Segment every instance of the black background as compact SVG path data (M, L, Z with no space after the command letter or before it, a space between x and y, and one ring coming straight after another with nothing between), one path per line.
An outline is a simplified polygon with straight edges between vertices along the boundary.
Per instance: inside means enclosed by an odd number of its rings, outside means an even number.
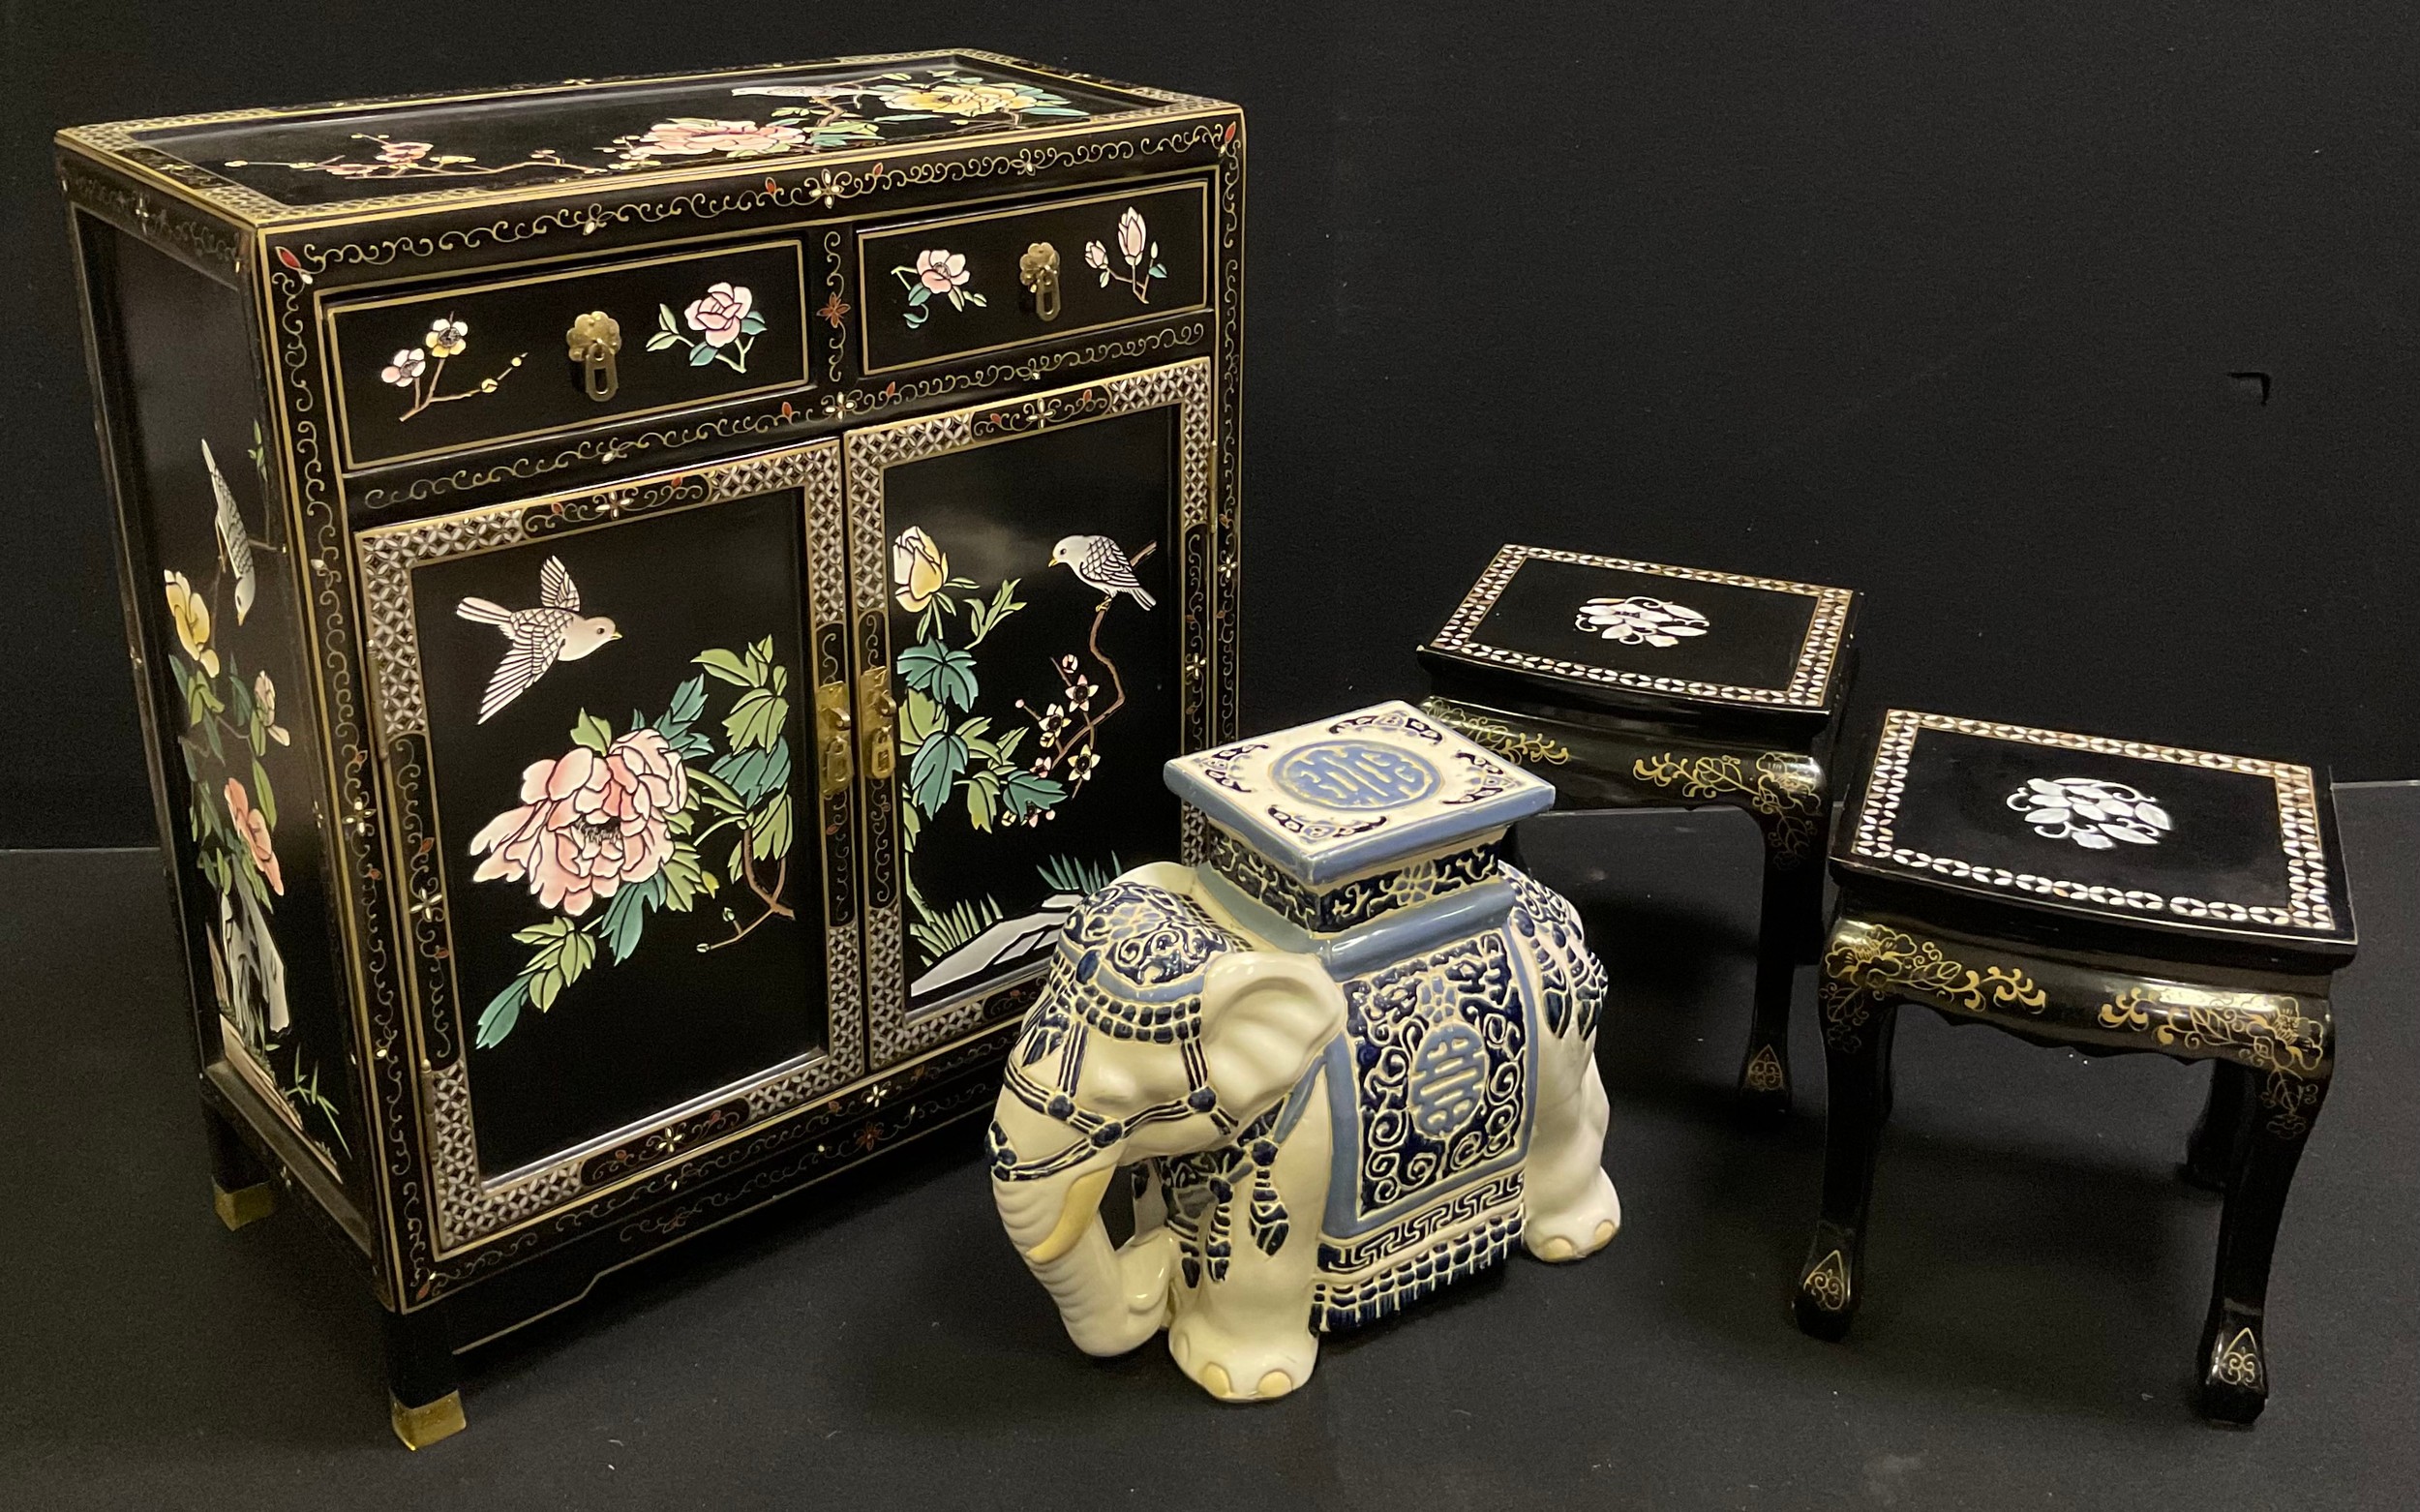
M967 649L966 601L989 602L1001 580L1016 577L1022 604L975 649L980 691L972 713L989 717L991 740L1022 727L1028 734L1017 754L1028 767L1047 749L1017 699L1039 711L1067 701L1053 662L1072 652L1098 689L1091 707L1105 711L1116 695L1105 670L1092 658L1088 638L1101 595L1048 560L1059 538L1075 533L1110 535L1130 556L1156 542L1134 574L1157 607L1147 612L1122 594L1101 625L1101 645L1118 666L1128 701L1098 729L1099 770L1035 828L999 821L987 834L972 828L961 788L920 830L908 871L936 915L988 896L1008 921L1032 913L1052 891L1039 871L1053 857L1066 857L1108 872L1179 855L1178 803L1161 780L1161 764L1184 749L1176 683L1182 604L1177 591L1175 408L1161 408L1050 430L894 467L884 472L885 535L892 541L909 526L922 527L946 554L951 575L979 587L952 591L962 607L943 624L946 644ZM891 600L892 663L919 639L919 620ZM912 938L904 947L910 983L935 964ZM899 803L910 804L909 763L902 759L897 771ZM953 984L942 997L964 993L979 978ZM905 683L894 678L894 691L904 705ZM969 716L953 709L953 727ZM1064 767L1051 777L1069 786Z
M421 566L412 574L417 636L425 685L453 969L468 1042L486 1004L512 980L532 950L511 936L551 917L523 880L475 881L471 840L489 821L519 804L525 768L567 754L582 712L626 735L641 716L661 717L678 684L704 672L691 659L709 647L741 653L765 637L786 669L793 837L779 894L797 917L767 919L742 940L700 953L763 912L751 892L724 871L737 828L711 833L697 848L722 887L687 911L653 911L636 951L618 965L606 948L545 1013L528 1005L500 1044L467 1050L483 1171L497 1175L828 1044L821 832L805 720L813 696L802 657L804 536L799 493L788 490L631 520ZM560 661L483 725L475 720L482 690L508 644L496 627L459 619L454 606L472 593L516 610L537 603L541 563L558 556L574 578L584 613L613 619L621 636L575 661ZM706 709L691 727L730 750L724 723L741 690L706 675ZM662 593L658 585L690 576L713 582L712 593ZM717 816L702 805L695 811L701 834ZM589 923L608 906L601 898L576 922ZM758 874L771 888L773 864L760 861Z
M973 1L953 8L417 5L239 8L98 2L9 10L0 93L10 204L0 260L10 271L11 589L0 600L0 845L148 842L148 820L47 134L65 124L164 112L888 49L974 45L1242 102L1251 111L1245 723L1267 728L1421 686L1410 653L1503 538L1868 589L1860 699L2333 763L2340 777L2409 777L2420 623L2409 519L2420 236L2413 8L2386 3L1746 4L1693 1L1473 12L1467 5L1144 7Z

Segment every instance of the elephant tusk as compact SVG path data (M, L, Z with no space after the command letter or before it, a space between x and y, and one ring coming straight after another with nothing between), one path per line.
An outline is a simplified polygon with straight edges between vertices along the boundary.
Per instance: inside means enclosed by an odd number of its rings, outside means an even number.
M1078 1178L1071 1185L1058 1223L1051 1232L1025 1254L1028 1260L1036 1264L1045 1264L1060 1258L1073 1250L1098 1215L1098 1210L1108 1184L1114 1174L1114 1167L1104 1166Z

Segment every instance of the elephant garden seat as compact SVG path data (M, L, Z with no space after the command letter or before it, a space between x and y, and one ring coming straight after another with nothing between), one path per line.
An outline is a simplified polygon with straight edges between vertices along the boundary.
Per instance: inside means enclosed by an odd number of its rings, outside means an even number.
M1749 1108L1779 1113L1790 1105L1787 1022L1796 967L1812 956L1821 937L1821 848L1831 815L1828 769L1836 718L1848 696L1858 594L1844 589L1505 544L1420 655L1434 681L1423 711L1552 783L1564 812L1621 807L1738 806L1757 822L1766 845L1753 1025L1740 1064L1739 1090Z
M994 1196L1010 1237L1053 1296L1074 1342L1093 1354L1132 1350L1165 1326L1180 1369L1222 1400L1284 1396L1311 1375L1320 1333L1369 1323L1522 1246L1543 1260L1577 1260L1615 1237L1620 1207L1601 1162L1608 1106L1592 1052L1605 982L1569 903L1499 861L1506 827L1553 801L1549 786L1398 702L1169 761L1165 779L1183 801L1195 867L1160 863L1131 870L1076 905L1013 1049L990 1134ZM1134 1171L1136 1235L1113 1251L1097 1208L1120 1168Z
M2328 788L2309 767L1892 709L1831 844L1830 862L1841 895L1822 963L1821 1013L1830 1085L1822 1212L1793 1301L1800 1327L1823 1339L1844 1338L1867 1285L1861 1255L1879 1134L1891 1107L1890 1053L1898 1004L2094 1054L2144 1052L2215 1063L2211 1090L2183 1168L2188 1178L2226 1193L2213 1292L2196 1362L2199 1410L2216 1419L2249 1423L2262 1410L2271 1381L2263 1315L2273 1248L2290 1180L2327 1092L2336 1055L2328 999L2332 973L2351 960L2356 943Z

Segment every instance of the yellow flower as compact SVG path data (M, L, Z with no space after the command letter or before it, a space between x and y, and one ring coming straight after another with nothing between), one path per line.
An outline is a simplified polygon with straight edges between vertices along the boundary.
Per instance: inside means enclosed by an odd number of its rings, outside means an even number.
M904 89L888 92L883 97L886 104L894 109L931 112L966 118L1021 111L1044 103L1039 93L1009 84L942 84L921 89Z
M939 547L921 528L911 527L901 532L892 547L892 565L898 604L911 614L920 613L949 580L948 559Z
M178 639L187 654L210 677L216 677L220 669L219 655L209 645L211 620L207 604L194 590L183 573L170 571L165 574L166 598Z

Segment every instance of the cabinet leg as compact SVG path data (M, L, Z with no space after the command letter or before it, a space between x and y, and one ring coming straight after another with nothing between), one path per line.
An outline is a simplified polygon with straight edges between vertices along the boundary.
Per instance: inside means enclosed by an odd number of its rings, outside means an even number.
M393 1431L408 1449L418 1450L464 1430L466 1422L458 1388L458 1376L443 1310L431 1307L414 1313L384 1313L384 1342Z
M2212 1062L2212 1080L2205 1104L2193 1133L2180 1173L2189 1184L2214 1191L2224 1191L2247 1126L2246 1116L2254 1074L2228 1061Z
M2225 1064L2220 1070L2240 1076L2248 1125L2229 1165L2211 1306L2200 1344L2198 1406L2204 1415L2222 1421L2249 1425L2262 1412L2271 1381L2264 1331L2265 1301L2275 1243L2292 1176L2327 1090L2327 1079L2271 1074L2254 1096L2254 1072Z
M1793 1314L1802 1332L1830 1342L1846 1338L1861 1297L1861 1255L1880 1136L1888 1117L1889 1064L1894 1036L1896 1004L1861 987L1827 979L1822 983L1828 1100L1825 1168L1821 1213L1793 1301Z
M1805 857L1784 866L1769 844L1764 873L1753 1020L1738 1081L1741 1104L1753 1113L1775 1116L1787 1112L1792 1103L1788 1026L1797 965L1804 954L1808 939L1820 933L1821 864Z
M222 1114L205 1106L201 1113L211 1166L213 1209L226 1227L233 1231L275 1211L276 1188L272 1173L255 1155Z

